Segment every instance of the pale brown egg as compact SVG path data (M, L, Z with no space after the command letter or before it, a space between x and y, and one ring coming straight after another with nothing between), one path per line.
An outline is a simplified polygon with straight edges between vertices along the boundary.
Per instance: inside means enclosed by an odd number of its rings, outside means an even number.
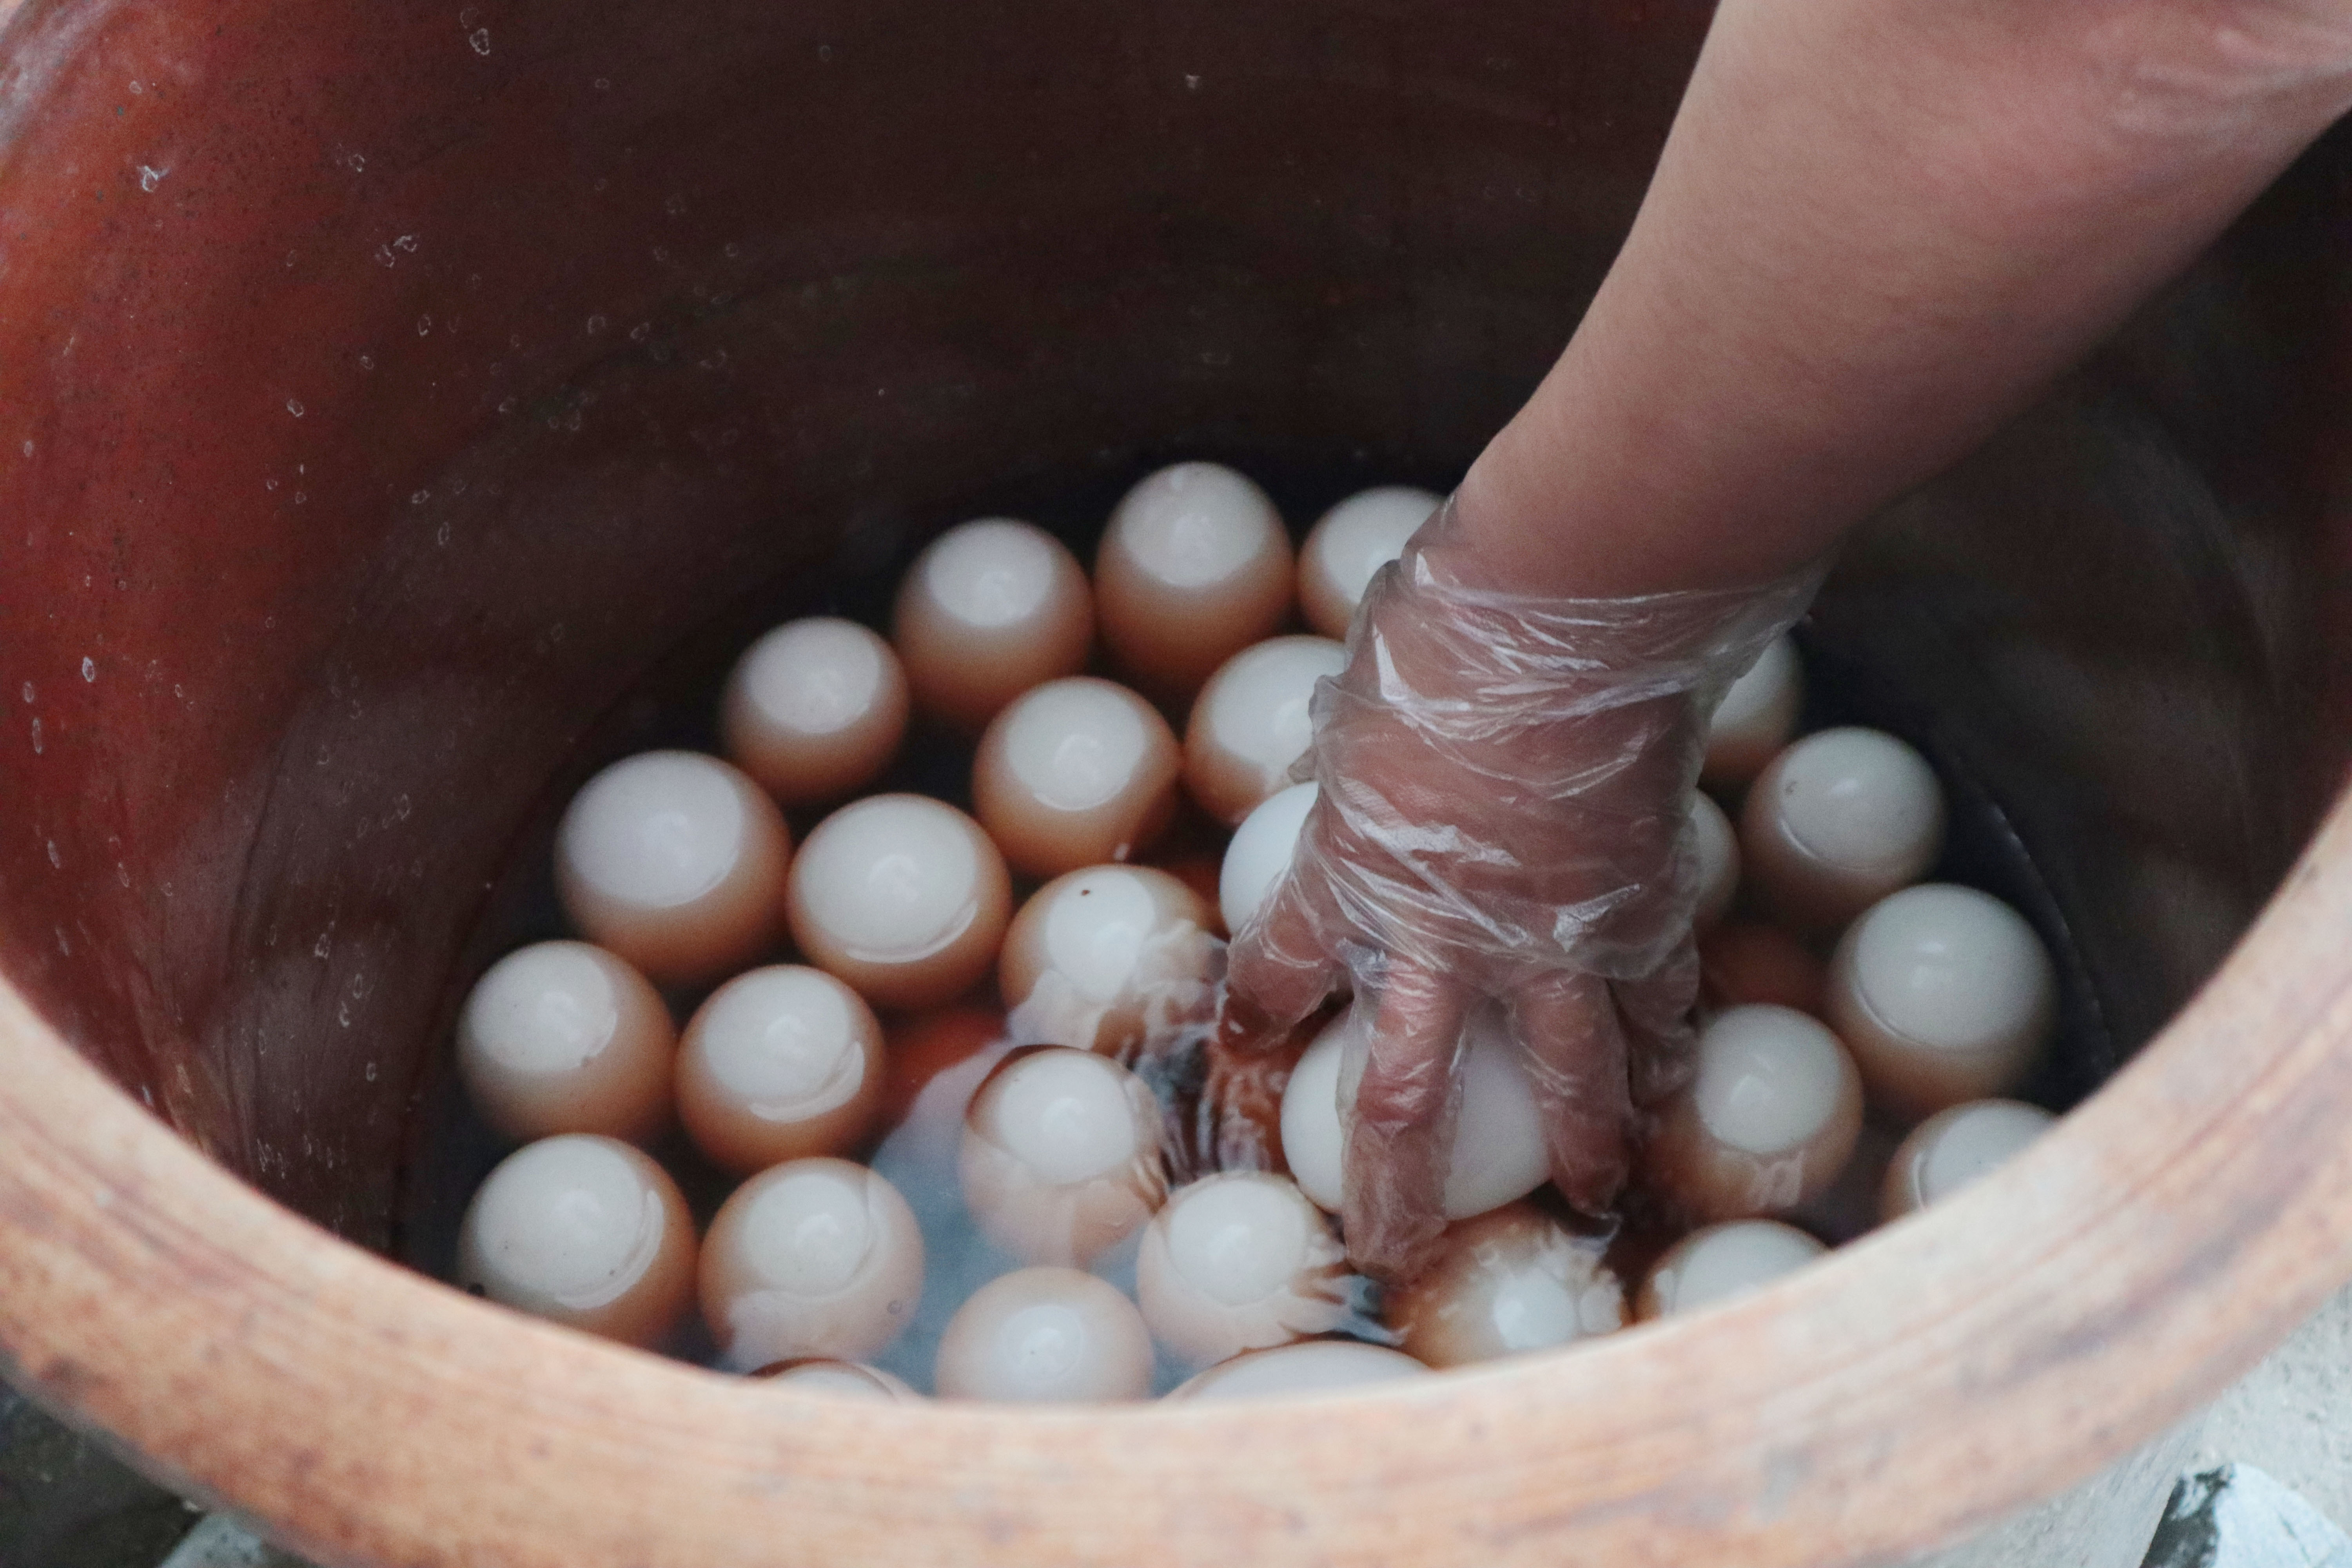
M2030 923L1992 895L1956 885L1934 884L1907 889L1881 901L1847 930L1831 963L1827 1015L1852 1048L1873 1101L1899 1121L1916 1121L1956 1104L2008 1093L2027 1075L2054 1030L2057 1006L2055 967Z
M1702 933L1717 923L1728 913L1738 890L1742 868L1738 842L1729 819L1711 798L1695 791L1688 801L1688 812L1697 865L1698 895L1693 916L1694 930Z
M502 1161L476 1193L461 1223L457 1282L506 1305L586 1331L644 1347L656 1346L674 1329L693 1298L697 1251L694 1226L679 1190L659 1165L628 1143L596 1135L567 1134L531 1142Z
M1880 900L1927 874L1942 851L1946 817L1943 790L1928 763L1910 745L1881 731L1850 727L1817 731L1782 751L1755 781L1743 807L1739 837L1742 869L1760 906L1782 922L1803 931L1832 932Z
M1431 1369L1402 1352L1349 1340L1318 1340L1247 1353L1203 1371L1171 1391L1168 1399L1244 1400L1328 1393L1429 1375Z
M676 1035L667 1009L648 981L619 958L590 944L562 941L535 943L501 958L477 982L460 1014L457 1034L457 1066L473 1106L491 1128L519 1142L564 1132L599 1133L635 1142L655 1137L669 1125Z
M907 728L909 703L908 684L898 656L879 636L856 622L822 616L788 622L761 637L738 661L724 689L719 721L728 757L787 808L844 797L873 782L892 762Z
M1170 821L1175 806L1181 752L1164 718L1135 691L1093 678L1074 678L1048 683L1025 693L999 713L982 740L974 763L972 788L975 813L1013 868L1028 876L1048 879L1087 866L1133 859L1148 849Z
M782 894L792 843L776 805L747 775L715 757L682 751L656 751L627 757L595 774L571 802L559 826L556 847L556 887L567 916L588 938L630 963L656 984L688 985L708 983L756 960L780 935Z
M1338 675L1347 660L1344 647L1329 637L1285 636L1256 644L1234 655L1215 671L1192 704L1184 741L1184 781L1194 800L1217 821L1234 827L1264 801L1289 785L1290 768L1305 754L1312 739L1311 699L1318 680Z
M1095 558L1094 585L1102 638L1114 661L1138 687L1164 700L1187 701L1213 670L1234 653L1278 630L1289 610L1295 574L1292 552L1278 512L1259 487L1228 468L1191 461L1159 470L1137 484L1115 509Z
M776 1165L746 1182L721 1205L704 1243L699 1275L701 1308L725 1365L742 1371L796 1358L867 1359L888 1347L912 1320L922 1290L924 1246L913 1212L891 1183L863 1166L833 1158L813 1158Z
M1912 1131L1896 1152L1886 1172L1880 1213L1889 1222L1945 1199L2007 1163L2055 1124L2057 1118L2041 1108L2013 1100L1991 1100L1969 1102L1938 1112Z
M714 1163L742 1175L785 1161L852 1151L872 1127L881 1097L884 1063L881 1028L866 1004L844 982L815 968L775 964L741 974L713 992L688 1023L677 1060L677 1098L680 1118L691 1140Z
M1331 508L1310 530L1300 551L1297 569L1299 606L1308 626L1325 637L1344 639L1356 610L1378 569L1399 557L1410 538L1443 503L1442 498L1425 489L1387 485L1356 493Z
M1207 929L1209 911L1197 894L1167 872L1143 867L1099 866L1071 872L1046 884L1024 905L1007 930L999 964L1000 990L1022 1040L1118 1054L1208 1018L1213 1012L1216 952Z
M1026 1263L1084 1265L1143 1226L1165 1196L1160 1109L1148 1087L1108 1057L1047 1046L1015 1053L997 1068L971 1100L958 1160L963 1196L977 1226L995 1244Z
M1428 1366L1444 1369L1561 1345L1619 1330L1627 1320L1624 1285L1605 1262L1606 1239L1577 1237L1528 1203L1516 1203L1449 1226L1432 1262L1415 1278L1388 1292L1384 1316L1408 1352Z
M1160 1343L1182 1361L1204 1364L1334 1330L1349 1315L1349 1279L1345 1252L1325 1215L1286 1177L1268 1173L1234 1171L1207 1176L1174 1192L1146 1228L1138 1259L1137 1299L1146 1322Z
M879 1007L920 1008L952 1000L988 973L1010 913L1010 881L995 843L969 816L939 800L902 794L869 797L839 809L814 828L792 868L786 898L791 931L803 954Z
M1790 1009L1755 1004L1717 1015L1699 1035L1696 1077L1663 1107L1643 1159L1650 1185L1696 1220L1712 1222L1785 1211L1816 1194L1834 1181L1856 1145L1863 1112L1861 1079L1843 1045L1821 1022Z
M1036 1267L1002 1276L973 1293L950 1320L937 1351L934 1386L941 1398L1034 1403L1106 1402L1141 1399L1150 1392L1153 1363L1150 1335L1135 1306L1116 1288L1098 1278L1066 1268Z
M892 634L919 708L968 734L977 734L1006 703L1026 689L1085 668L1094 635L1093 595L1082 568L1066 546L1034 525L1002 517L965 522L940 536L918 557L903 580L894 612Z
M1691 1233L1665 1253L1652 1268L1636 1300L1636 1317L1643 1321L1696 1310L1742 1297L1824 1256L1828 1248L1806 1233L1777 1221L1750 1219L1712 1226Z
M1788 743L1799 721L1804 692L1801 663L1792 640L1785 635L1769 643L1752 667L1731 685L1712 715L1702 777L1709 788L1735 791L1751 782Z
M878 1402L913 1402L921 1398L908 1384L890 1373L856 1362L820 1358L809 1358L772 1363L751 1373L749 1376L792 1387L794 1391Z

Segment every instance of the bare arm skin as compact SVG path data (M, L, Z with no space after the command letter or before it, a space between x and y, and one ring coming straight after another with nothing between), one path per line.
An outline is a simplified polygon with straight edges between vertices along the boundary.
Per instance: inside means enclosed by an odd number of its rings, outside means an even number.
M1580 1207L1605 1209L1627 1173L1645 1106L1672 1087L1689 1058L1691 874L1682 820L1712 696L1811 591L1804 575L1862 516L1965 453L2187 262L2352 100L2352 0L1724 0L1631 237L1558 364L1360 612L1346 673L1318 699L1315 771L1322 788L1288 876L1232 948L1226 1045L1247 1052L1350 981L1365 1046L1349 1122L1347 1232L1350 1253L1375 1273L1409 1274L1437 1236L1461 1021L1480 1005L1504 1005L1547 1124L1552 1180Z
M1963 455L2182 267L2352 101L2352 3L2317 0L1725 0L1630 237L1564 355L1527 406L1492 443L1463 485L1457 510L1501 580L1579 595L1760 582L1825 552L1858 518Z

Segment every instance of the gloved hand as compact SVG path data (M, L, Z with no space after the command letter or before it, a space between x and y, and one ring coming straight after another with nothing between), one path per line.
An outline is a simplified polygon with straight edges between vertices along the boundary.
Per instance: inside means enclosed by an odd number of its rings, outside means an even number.
M1462 1024L1486 997L1506 1005L1543 1113L1553 1179L1572 1204L1596 1213L1612 1204L1629 1163L1635 1114L1685 1077L1697 969L1689 930L1697 877L1685 806L1703 754L1706 721L1721 693L1810 603L1818 571L1753 589L1566 600L1523 596L1490 583L1448 503L1372 585L1351 632L1347 668L1315 694L1315 744L1299 770L1321 786L1287 874L1231 946L1220 1048L1234 1052L1271 1046L1348 981L1368 1049L1347 1120L1345 1231L1359 1266L1396 1278L1412 1270L1441 1229Z

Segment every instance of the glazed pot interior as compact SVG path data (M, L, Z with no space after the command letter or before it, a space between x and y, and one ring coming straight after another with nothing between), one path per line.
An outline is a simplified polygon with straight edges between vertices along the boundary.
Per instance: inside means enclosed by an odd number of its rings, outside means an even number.
M1085 542L1124 485L1162 459L1214 457L1262 478L1297 525L1361 483L1448 485L1549 363L1628 226L1707 17L1705 5L1193 6L545 4L136 6L108 0L33 0L11 22L0 79L0 963L58 1030L173 1127L278 1200L366 1245L394 1242L411 1136L457 998L494 952L491 889L587 771L664 729L761 625L819 605L866 612L925 533L987 511L1031 516ZM1979 455L1874 524L1824 597L1809 639L1847 700L1936 749L2031 912L2065 939L2075 1047L2052 1092L2079 1096L2170 1016L2252 915L2310 826L2340 753L2327 657L2342 289L2325 263L2352 144L2324 144L2185 281Z

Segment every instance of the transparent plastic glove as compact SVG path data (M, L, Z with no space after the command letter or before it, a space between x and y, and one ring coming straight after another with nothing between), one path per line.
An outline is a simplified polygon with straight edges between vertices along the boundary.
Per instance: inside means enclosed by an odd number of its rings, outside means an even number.
M1271 1045L1348 981L1368 1049L1347 1121L1345 1230L1359 1265L1393 1277L1411 1272L1441 1229L1464 1019L1485 998L1505 1006L1541 1109L1553 1180L1572 1204L1595 1213L1612 1203L1628 1165L1636 1110L1672 1090L1685 1076L1697 968L1689 929L1697 876L1685 805L1703 755L1706 721L1722 692L1810 603L1819 572L1752 588L1589 601L1528 597L1485 584L1447 506L1374 582L1350 634L1348 666L1315 693L1315 745L1298 771L1321 786L1287 874L1232 945L1220 1046L1236 1053Z

